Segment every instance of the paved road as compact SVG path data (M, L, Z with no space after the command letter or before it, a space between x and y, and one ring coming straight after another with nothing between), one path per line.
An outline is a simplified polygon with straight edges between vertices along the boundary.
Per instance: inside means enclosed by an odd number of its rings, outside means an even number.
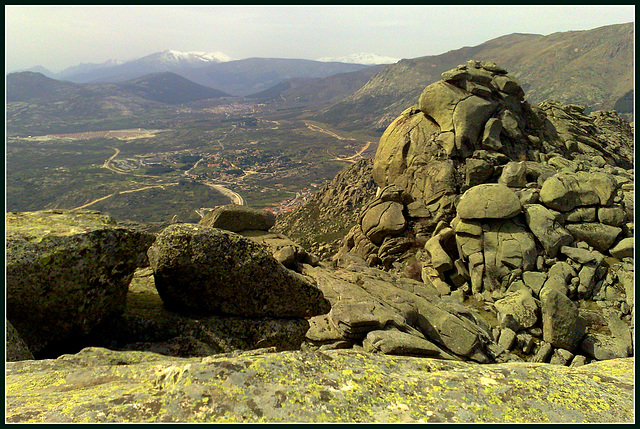
M221 185L208 182L202 182L206 185L216 190L224 195L229 198L232 204L242 205L246 205L244 198L239 194Z

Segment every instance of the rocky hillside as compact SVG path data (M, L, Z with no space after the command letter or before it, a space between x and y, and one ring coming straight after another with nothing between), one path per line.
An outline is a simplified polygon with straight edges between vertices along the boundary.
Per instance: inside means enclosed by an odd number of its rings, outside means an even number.
M363 159L342 171L328 184L321 190L315 194L301 207L292 212L279 215L273 229L290 237L304 247L321 256L329 256L335 254L339 247L341 240L352 227L358 222L361 209L374 198L376 186L371 175L373 160L369 159Z
M322 78L296 78L288 79L266 90L253 94L246 97L256 99L266 102L272 101L290 103L303 103L310 106L314 105L337 102L361 88L370 78L382 68L382 66L372 66L364 69L347 73L340 73Z
M358 91L322 113L318 120L348 129L366 129L383 131L404 108L415 103L425 85L437 81L441 73L471 59L493 61L505 68L522 84L530 103L537 103L550 98L566 103L586 106L589 111L613 108L615 102L633 88L634 65L633 61L634 43L633 23L601 27L593 30L555 33L547 36L528 34L512 34L494 39L474 47L466 47L439 55L402 60L383 69Z
M52 211L7 214L7 420L13 422L418 422L633 422L634 286L634 212L633 129L613 111L585 112L581 106L550 101L530 106L518 81L494 62L470 61L444 73L384 131L372 165L364 160L343 172L304 208L280 224L300 233L329 237L354 222L332 260L326 262L273 228L277 221L271 212L233 205L217 207L195 224L175 223L155 232L135 225L123 226L98 212ZM329 227L309 226L327 220Z

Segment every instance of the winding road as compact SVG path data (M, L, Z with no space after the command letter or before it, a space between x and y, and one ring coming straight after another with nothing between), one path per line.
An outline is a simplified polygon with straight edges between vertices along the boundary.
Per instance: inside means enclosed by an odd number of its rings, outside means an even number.
M229 198L232 204L241 205L246 205L244 198L239 194L221 185L209 182L203 181L202 183L214 189Z
M74 208L71 210L80 210L112 197L116 195L132 193L154 188L164 188L166 186L171 186L178 185L178 181L171 183L166 183L155 185L147 185L139 188L123 191L118 191L96 199ZM222 194L228 198L232 204L242 205L246 205L244 198L239 194L221 185L203 181L204 185L208 186ZM141 175L132 174L113 167L111 163L120 153L120 149L111 147L111 149L114 149L115 153L105 161L102 167L118 174L122 174L138 176ZM186 176L194 168L205 158L200 158L190 170L185 172ZM255 173L257 172L250 171L249 173L245 173L245 175ZM145 175L144 177L161 177L159 176L153 176Z

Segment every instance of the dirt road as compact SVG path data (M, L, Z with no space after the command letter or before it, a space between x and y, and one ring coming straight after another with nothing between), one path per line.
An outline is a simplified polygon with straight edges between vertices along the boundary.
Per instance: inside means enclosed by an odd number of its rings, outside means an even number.
M72 210L78 210L83 209L92 205L99 202L119 194L124 194L142 191L147 189L156 188L160 187L164 189L165 186L171 186L176 185L179 183L177 182L173 183L169 183L160 185L151 185L135 189L125 191L121 191L110 194L100 198L96 199L81 206L73 208Z

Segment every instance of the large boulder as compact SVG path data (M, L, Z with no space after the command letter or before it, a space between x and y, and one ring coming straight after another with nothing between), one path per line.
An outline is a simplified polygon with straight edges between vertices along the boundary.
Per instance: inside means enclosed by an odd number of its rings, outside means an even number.
M514 219L502 220L497 219L483 223L483 231L482 240L485 269L483 282L485 289L491 290L501 286L502 280L509 277L513 270L530 271L534 269L538 255L534 235Z
M558 173L544 182L540 192L540 199L543 204L552 209L566 212L576 207L598 204L605 206L610 206L616 194L617 185L615 180L609 174L596 172L580 172L575 173L565 172Z
M244 230L258 230L267 231L275 225L275 215L269 211L251 208L247 206L231 204L229 205L219 206L205 214L198 224L202 225L217 228L234 232L238 232Z
M457 207L458 216L462 219L507 219L515 216L522 211L522 206L516 193L504 184L482 184L469 189L463 194Z
M580 315L577 307L566 295L553 288L544 286L540 294L541 309L542 317L543 337L545 341L556 347L565 349L571 351L575 350L579 345L586 332L586 324L584 320Z
M384 237L402 232L407 224L403 214L403 204L393 201L384 201L380 200L371 204L365 212L362 218L361 223L363 233L375 244L380 245Z
M536 237L539 240L548 256L555 257L562 246L569 245L574 241L573 237L569 231L560 224L557 213L539 204L528 204L524 206L525 217L528 226Z
M66 355L54 360L10 362L6 367L5 422L10 423L30 422L53 423L90 422L100 423L239 422L249 423L338 422L348 423L437 422L571 422L632 423L635 417L634 358L609 360L573 368L557 365L525 363L506 363L487 366L423 357L392 356L348 350L270 352L266 350L227 355L179 359L148 352L120 352L99 348L88 348L75 355Z
M538 304L527 288L511 293L504 298L495 302L495 306L498 312L498 319L504 327L509 328L516 332L522 329L533 327L538 322L538 316L540 312Z
M613 247L609 251L612 256L616 258L621 259L629 257L632 258L634 255L634 237L628 237L621 240Z
M124 309L128 286L136 269L147 264L146 251L153 240L153 234L119 227L111 217L92 211L69 211L50 210L36 212L6 213L6 273L7 317L33 353L37 356L78 340L88 334L92 329L105 320L121 313Z
M303 277L279 264L264 247L235 233L200 225L188 224L176 224L168 227L160 233L148 252L150 264L154 272L155 285L166 306L178 312L191 312L206 315L218 314L253 317L309 317L328 312L330 308L321 291Z
M83 346L92 346L107 347L113 350L127 350L148 351L179 357L205 356L220 353L228 353L241 350L249 350L266 347L274 347L278 350L292 350L299 349L309 328L308 320L301 318L250 317L228 316L197 316L169 311L164 305L154 284L153 271L148 267L136 271L129 288L126 306L124 313L94 329Z
M578 241L583 241L603 253L607 253L622 231L622 229L618 227L597 223L578 223L576 224L569 224L565 227L573 236Z

